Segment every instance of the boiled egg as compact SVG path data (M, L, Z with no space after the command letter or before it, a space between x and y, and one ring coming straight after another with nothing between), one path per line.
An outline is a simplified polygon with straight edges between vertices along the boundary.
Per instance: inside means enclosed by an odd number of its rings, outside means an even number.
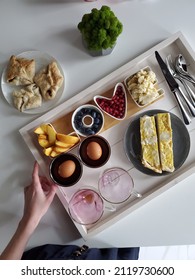
M69 160L64 161L62 164L61 163L58 169L58 172L61 177L66 178L67 178L73 175L74 171L75 173L76 166L74 162L75 161Z
M88 157L92 160L96 160L100 159L100 158L102 155L102 149L100 145L98 145L100 144L94 141L90 142L87 146L87 153Z

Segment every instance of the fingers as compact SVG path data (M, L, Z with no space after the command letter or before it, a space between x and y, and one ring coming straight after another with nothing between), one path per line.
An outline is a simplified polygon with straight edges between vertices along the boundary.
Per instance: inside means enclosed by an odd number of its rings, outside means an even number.
M41 184L51 185L51 182L44 176L39 176L39 181L40 179Z
M39 176L39 166L37 162L35 162L32 174L33 183L32 186L38 190L39 188L39 192L41 189L48 194L46 194L48 200L51 201L53 200L53 198L55 195L57 187L57 185L56 185L50 181L44 176Z
M39 176L41 185L42 185L42 189L47 192L50 191L50 190L52 186L52 185L56 186L53 182L49 180L44 176Z
M39 181L40 183L39 176L39 166L37 162L35 162L34 165L32 176L32 178L35 184L35 186L38 185Z
M54 197L56 193L56 188L57 190L56 185L51 185L51 187L49 193L48 192L47 197L50 204L52 202Z

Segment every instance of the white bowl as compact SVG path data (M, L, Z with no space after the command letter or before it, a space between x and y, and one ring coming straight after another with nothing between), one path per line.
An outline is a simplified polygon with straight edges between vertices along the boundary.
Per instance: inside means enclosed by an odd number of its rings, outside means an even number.
M96 106L90 104L86 104L79 107L73 112L72 119L72 126L76 133L84 137L85 137L97 134L101 131L104 125L104 116L100 109Z
M148 71L148 72L151 71L154 73L154 71L148 66L146 66L138 71L132 75L129 76L125 78L124 82L127 89L131 97L135 103L138 107L143 108L147 106L160 98L164 95L164 93L163 89L159 88L158 87L158 82L157 77L153 83L154 86L156 90L154 93L156 94L154 96L150 95L150 97L148 94L148 102L144 103L146 104L141 104L136 100L132 94L131 90L129 89L128 82L131 79L139 72L143 70Z
M127 100L126 91L124 86L123 83L117 83L115 86L113 94L111 98L105 97L100 95L96 95L94 98L94 101L95 103L104 113L117 120L124 120L126 116L127 112ZM123 88L121 89L123 94L124 100L124 108L117 108L116 111L118 111L120 114L120 109L124 111L122 112L121 110L122 115L120 117L116 117L118 116L112 114L114 111L116 107L114 106L118 106L118 102L115 98L119 87ZM105 105L106 103L107 109L106 111L103 106ZM103 103L104 102L102 105L101 101L101 99Z
M80 144L81 140L79 135L74 131L68 134L62 133L58 133L55 128L51 123L44 123L46 124L51 127L52 127L56 134L56 139L57 141L58 139L58 144L56 140L55 142L56 143L49 143L51 144L46 147L47 148L51 149L49 153L47 155L44 151L44 147L39 144L39 146L41 147L45 155L51 157L49 158L53 158L59 155L60 154L64 153L69 152L73 149ZM70 142L66 143L62 140L59 140L57 134L60 134L70 136L75 136L78 138L78 142L77 143L73 143L71 144ZM47 132L45 132L44 135L45 135L47 140L49 141L49 136ZM37 138L38 142L39 143L39 134L37 134ZM51 156L51 151L53 154L55 150L56 153ZM58 153L56 150L58 147ZM66 145L63 145L64 144Z

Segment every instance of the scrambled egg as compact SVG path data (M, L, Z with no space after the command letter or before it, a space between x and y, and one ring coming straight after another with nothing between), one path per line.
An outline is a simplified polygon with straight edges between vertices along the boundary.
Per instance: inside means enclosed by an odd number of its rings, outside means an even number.
M142 106L146 105L150 103L160 96L160 94L156 86L157 81L156 76L154 72L148 69L143 69L139 71L134 75L128 79L127 80L126 84L128 89L131 93L132 97L136 102L138 105Z

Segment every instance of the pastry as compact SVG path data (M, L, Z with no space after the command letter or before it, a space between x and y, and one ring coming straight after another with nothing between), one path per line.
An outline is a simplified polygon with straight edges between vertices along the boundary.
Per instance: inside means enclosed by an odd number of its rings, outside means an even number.
M47 67L45 67L36 74L34 78L34 81L36 84L40 89L42 96L44 100L49 100L54 99L59 89L62 85L63 81L63 77L58 67L56 62L52 61Z
M148 116L146 115L140 118L140 133L141 139L142 163L145 167L150 169L158 173L162 173L159 154L158 143L157 133L155 121L155 117L153 116Z
M42 97L40 93L39 88L34 84L32 84L28 86L19 90L14 91L13 94L13 101L14 105L18 110L22 112L25 110L36 108L41 106L42 104Z
M161 163L162 170L165 171L169 172L173 172L175 168L174 167L173 145L172 135L172 131L170 114L168 113L158 113L156 116L157 123L157 127L159 142L159 151Z
M28 59L14 56L13 54L10 58L8 67L7 72L7 82L18 86L19 85L29 85L29 84L33 83L33 79L35 74L35 60L33 59Z

